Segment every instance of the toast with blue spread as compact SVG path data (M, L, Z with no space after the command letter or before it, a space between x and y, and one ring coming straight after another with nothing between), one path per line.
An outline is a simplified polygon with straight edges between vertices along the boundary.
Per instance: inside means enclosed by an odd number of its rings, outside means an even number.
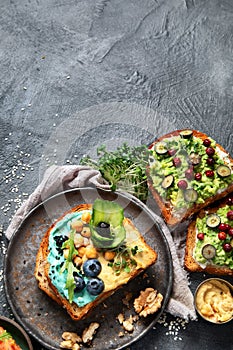
M124 217L123 209L116 202L97 200L92 204L83 204L71 209L56 221L48 230L43 238L37 255L35 273L40 288L54 300L64 307L74 320L80 320L85 317L100 303L143 271L156 262L158 254L146 242L142 235L128 218Z

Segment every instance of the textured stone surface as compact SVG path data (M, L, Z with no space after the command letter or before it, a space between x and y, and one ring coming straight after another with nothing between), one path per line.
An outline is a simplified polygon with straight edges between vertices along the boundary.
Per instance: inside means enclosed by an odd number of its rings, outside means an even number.
M162 1L148 0L95 0L91 1L34 0L8 1L0 0L0 55L1 59L0 70L0 134L1 138L0 159L1 223L5 229L16 208L38 183L46 167L55 162L59 164L77 162L84 153L95 152L96 146L104 142L112 148L126 139L135 144L148 143L155 137L174 128L191 127L208 133L233 154L232 114L233 104L233 72L232 68L233 34L233 3L228 0L166 0ZM146 337L132 346L134 350L144 348L150 350L160 348L169 349L231 349L231 326L224 326L224 332L201 321L189 323L186 330L181 327L177 334L167 334L168 326L158 324ZM0 314L11 316L3 291L3 280L0 284ZM6 242L3 236L0 242L0 265L2 270ZM192 291L200 280L200 275L192 275L191 285ZM168 323L175 320L169 318Z

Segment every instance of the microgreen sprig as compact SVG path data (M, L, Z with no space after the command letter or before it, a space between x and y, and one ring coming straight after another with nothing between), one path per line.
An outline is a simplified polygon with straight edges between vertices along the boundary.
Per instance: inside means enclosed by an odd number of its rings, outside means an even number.
M146 169L148 163L149 151L145 145L139 146L129 146L127 143L123 143L123 145L117 148L116 151L107 151L105 144L97 148L97 152L98 160L93 160L88 156L81 158L81 164L91 166L91 167L100 171L104 179L108 181L113 191L117 190L125 191L145 201L147 199L148 193Z
M117 275L118 275L123 271L127 273L131 273L130 272L133 268L137 266L137 262L133 257L138 253L143 251L137 247L139 246L135 246L131 248L125 246L121 246L118 250L113 262L108 262L108 266L112 267L116 274Z

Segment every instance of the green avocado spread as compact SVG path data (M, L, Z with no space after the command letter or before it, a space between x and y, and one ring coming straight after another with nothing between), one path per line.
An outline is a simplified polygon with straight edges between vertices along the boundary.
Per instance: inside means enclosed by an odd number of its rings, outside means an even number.
M203 144L203 140L193 135L187 138L178 135L173 137L165 138L161 143L155 143L151 151L150 160L150 176L153 182L153 186L165 202L170 202L173 208L173 212L187 209L192 206L194 202L198 204L204 203L206 199L222 191L233 182L233 174L227 155L220 150L216 145L216 143L212 138L208 138L210 147L214 149L214 154L210 156L206 153L208 147ZM228 170L229 174L218 174L218 168L223 165ZM185 195L189 189L192 194L191 199ZM181 179L186 187L178 186ZM164 186L164 180L169 179L169 184L167 180L167 186ZM187 169L189 173L187 175Z
M226 266L231 269L233 269L233 249L229 252L224 251L223 245L227 243L232 244L232 237L227 233L225 240L219 239L218 234L220 231L219 227L214 228L210 228L207 224L208 213L202 218L197 218L196 225L196 233L204 233L204 238L205 239L201 240L196 237L196 243L195 248L193 252L193 257L201 266L205 266L208 262L209 263L219 266ZM233 210L233 206L227 205L218 209L216 213L221 219L221 223L227 224L233 226L233 220L228 220L227 215L227 211ZM208 244L214 246L216 252L214 257L210 261L204 258L202 251L203 247Z

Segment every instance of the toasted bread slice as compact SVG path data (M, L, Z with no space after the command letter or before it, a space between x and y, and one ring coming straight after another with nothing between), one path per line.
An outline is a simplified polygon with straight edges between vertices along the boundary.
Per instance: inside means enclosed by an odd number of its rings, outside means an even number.
M226 253L222 247L223 243L232 241L232 237L226 232L226 240L219 240L218 233L221 232L221 225L210 229L206 223L207 218L212 214L217 215L218 220L225 223L232 224L226 217L226 211L233 209L233 196L231 195L220 200L213 205L201 210L196 216L194 220L189 224L186 239L186 244L184 261L184 265L187 270L191 272L205 272L210 274L223 275L233 275L233 269L228 265L224 264L224 258L233 261L233 247L230 252ZM213 245L216 250L216 257L221 256L221 266L216 258L210 259L206 259L200 255L201 249L207 244ZM197 237L198 233L203 233L199 231L200 227L204 233L204 239L200 241ZM232 200L232 205L230 206L227 204L230 197ZM197 243L199 246L195 253ZM198 224L198 220L200 220L200 224ZM212 235L215 239L213 241Z
M227 151L220 145L207 135L199 131L193 130L188 130L192 136L181 136L181 133L187 130L176 130L165 135L159 138L149 146L152 154L150 157L150 164L147 170L149 189L160 210L163 217L167 224L173 226L189 218L203 208L218 200L233 191L233 160ZM217 171L217 167L221 164L225 164L230 172L228 176L220 176ZM186 201L184 193L191 188L197 196L197 200ZM206 155L207 146L204 146L203 141L207 139L212 143L209 146L214 149L214 154L210 156ZM176 140L177 142L176 146L168 152L163 150L163 143L168 144ZM197 164L192 165L191 156L195 155L199 155L195 153L195 149L199 149L201 153L199 159L197 159ZM183 179L187 184L187 190L178 187L178 182ZM182 159L182 165L174 165L174 158L178 158ZM156 148L162 142L161 155L157 155ZM169 181L164 185L163 181L170 173L170 182ZM213 171L213 176L207 177L206 170ZM168 162L162 165L162 167L156 166L164 159ZM201 179L196 180L195 176L196 172L201 174ZM207 164L207 158L213 158L213 163ZM192 169L191 174L184 173L187 169ZM214 189L213 183L221 184ZM203 183L208 180L208 187ZM185 206L180 205L182 199ZM177 198L181 201L176 205ZM172 177L174 177L174 181L172 183ZM183 142L180 146L179 142ZM209 193L205 193L208 189ZM165 190L162 186L165 185Z
M46 258L44 254L44 250L43 248L45 245L45 238L44 238L41 243L40 248L38 251L36 260L35 275L36 278L38 282L39 288L43 290L51 298L59 304L62 305L62 303L60 299L59 299L57 295L50 286L49 281L45 273L45 269L47 262L46 263Z
M136 247L137 252L135 251L131 258L134 264L131 264L128 272L123 270L118 273L114 270L113 266L109 266L109 262L105 257L106 250L99 249L97 258L101 263L102 269L98 277L103 280L105 287L103 291L94 299L83 306L78 306L74 299L70 304L67 296L60 292L59 292L52 279L51 274L51 264L49 263L49 259L51 240L51 236L54 228L70 215L72 218L72 213L79 214L81 218L83 213L91 210L92 206L89 204L84 205L80 205L67 212L54 223L49 229L42 240L37 256L36 261L35 276L38 281L39 288L43 290L46 294L65 308L73 320L80 320L86 317L93 309L95 307L118 290L143 271L156 262L157 258L157 254L146 242L143 237L128 218L124 218L123 224L126 231L126 238L124 244L125 247L130 251ZM88 260L84 253L82 259L83 261ZM91 245L91 237L89 242ZM113 259L110 263L114 263ZM80 267L82 270L82 265Z

